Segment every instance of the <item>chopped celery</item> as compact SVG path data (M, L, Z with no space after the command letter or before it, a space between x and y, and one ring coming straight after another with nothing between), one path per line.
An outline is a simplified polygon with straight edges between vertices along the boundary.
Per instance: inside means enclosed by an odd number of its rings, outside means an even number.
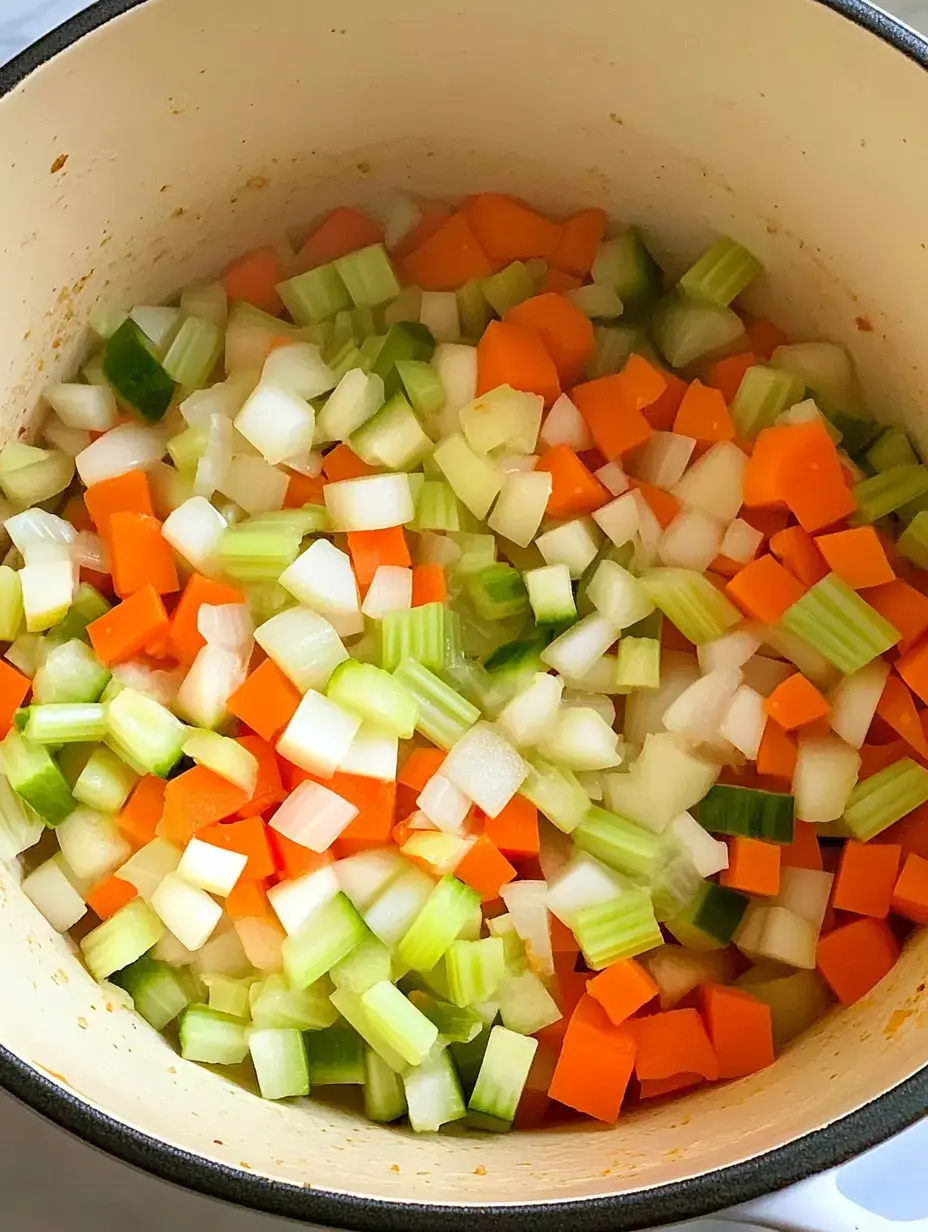
M162 1030L186 1009L192 998L189 982L180 972L164 963L156 961L149 957L143 957L114 975L113 982L126 991L132 998L136 1010L155 1030Z
M438 1038L438 1031L434 1024L392 983L386 980L374 985L361 995L360 1001L368 1021L384 1041L409 1065L416 1066L425 1061Z
M23 629L24 617L21 582L19 574L7 565L0 565L0 641L13 642Z
M181 324L162 362L163 369L174 382L187 389L199 389L207 382L222 352L223 346L223 336L217 325L210 321L189 315Z
M114 751L132 766L141 768L144 772L166 778L181 756L187 729L170 711L149 696L127 686L107 706L107 739Z
M191 1005L184 1011L179 1024L179 1037L181 1054L184 1058L209 1064L234 1065L243 1062L249 1051L248 1036L245 1024L240 1020L212 1009L202 1004Z
M245 1018L249 1017L249 997L250 983L245 979L238 979L225 974L203 975L202 979L209 992L209 1007L236 1017ZM202 959L202 951L198 961Z
M22 799L50 826L57 825L74 810L76 802L62 773L46 749L25 739L17 731L11 730L2 745L2 755L9 783Z
M94 929L81 940L80 946L86 965L96 980L106 979L137 961L157 943L165 931L164 926L151 908L140 897L121 908L107 920Z
M359 944L356 948L330 970L329 976L336 987L343 988L352 993L361 994L374 984L392 977L392 962L390 951L376 936L370 936Z
M332 985L326 980L320 980L302 989L291 989L283 975L271 974L264 980L251 986L249 993L250 1015L255 1026L262 1027L293 1027L302 1031L317 1031L333 1024L337 1017L337 1012L329 1000Z
M395 367L407 396L417 415L426 418L440 411L445 401L446 394L440 375L430 363L421 360L407 359L396 360Z
M928 511L919 511L900 536L896 545L901 554L923 569L928 569Z
M763 365L754 365L746 370L730 406L732 420L740 436L749 438L755 436L763 429L772 425L780 414L803 397L804 387L801 381L790 373Z
M456 292L462 333L465 338L476 340L482 335L492 316L492 312L483 290L481 279L471 279L462 285Z
M468 575L496 563L497 545L494 535L462 532L453 534L450 537L460 550L460 555L454 565L455 574Z
M918 465L919 460L905 431L896 427L890 427L885 430L876 441L866 452L865 457L874 472L884 472L899 466L913 466Z
M82 582L77 587L70 607L64 619L49 635L49 641L59 645L73 639L88 640L86 632L87 626L110 610L111 605L93 586Z
M728 307L696 302L674 291L665 297L657 307L651 319L650 326L655 343L669 364L675 368L685 368L698 359L729 346L744 335L744 327L739 317Z
M427 668L413 658L404 658L394 670L394 678L400 682L417 705L416 730L441 748L450 749L480 717L480 711Z
M408 994L410 1001L427 1017L434 1023L443 1039L453 1043L470 1043L481 1033L484 1025L483 1020L475 1010L439 999L430 992L413 988ZM455 942L448 953L456 946L474 944L467 942Z
M381 668L349 659L337 667L327 686L327 696L341 706L359 715L365 720L404 739L410 739L416 727L418 716L418 709L415 699L404 686L401 680Z
M107 733L106 707L98 703L57 703L31 706L28 720L24 732L25 738L38 744L55 745L101 740Z
M903 465L894 466L858 483L854 488L854 497L857 503L858 517L868 523L873 523L928 493L928 467L920 465Z
M408 1068L407 1063L383 1038L368 1017L361 1002L361 996L344 989L338 989L331 994L331 1003L345 1020L394 1072L402 1075Z
M583 820L589 808L589 798L576 777L571 771L553 764L536 755L532 755L526 760L528 775L519 790L520 794L534 804L545 817L566 834L570 834Z
M723 948L729 944L734 936L750 903L748 896L727 887L707 882L703 882L693 901L677 916L666 922L666 927L682 944L696 950L707 950Z
M456 1006L467 1007L488 1000L495 993L506 971L503 940L498 937L489 937L472 941L463 940L455 941L445 953L445 967L451 999Z
M277 290L291 316L298 325L308 326L327 320L342 310L351 307L351 297L334 263L318 267L278 284Z
M843 814L843 822L858 840L866 842L912 811L928 801L928 770L906 756L898 760L877 773L857 783L850 795Z
M324 1029L307 1032L304 1038L309 1068L309 1078L312 1086L347 1085L361 1085L365 1082L364 1044L357 1032L348 1023L338 1022Z
M333 264L355 305L375 307L387 303L399 294L400 288L391 260L383 244L378 243L362 248L335 260Z
M710 247L681 277L678 285L685 294L696 300L726 308L751 282L763 272L763 266L750 252L737 242L722 235Z
M392 671L405 659L414 659L426 668L441 669L445 662L445 631L446 611L443 603L434 602L404 611L389 611L384 613L381 623L381 666L388 671Z
M788 609L782 619L783 627L803 640L846 674L855 672L898 643L901 635L893 626L835 574L830 574L812 587Z
M406 1114L407 1108L406 1098L402 1079L381 1058L373 1049L366 1047L364 1055L364 1104L365 1114L371 1122L388 1123L398 1119Z
M502 470L490 459L475 452L460 432L446 437L435 449L433 456L436 463L461 502L477 518L484 519L502 487L504 476Z
M310 1082L305 1045L301 1033L293 1028L263 1029L253 1029L248 1032L247 1040L261 1095L264 1099L274 1100L309 1095Z
M416 498L416 506L415 529L420 532L427 531L456 532L461 530L461 520L457 498L449 485L442 480L426 480L421 485Z
M468 1105L468 1122L477 1128L495 1131L506 1131L510 1129L538 1046L538 1041L514 1032L502 1026L494 1026L491 1030L481 1066Z
M626 635L620 639L618 648L616 686L620 689L656 689L660 687L660 639L648 637L635 637Z
M396 391L389 400L350 437L349 443L352 450L368 464L394 470L409 470L418 464L432 449L432 441L423 430L412 408L402 392Z
M707 832L743 836L781 844L790 844L793 840L793 797L787 794L725 784L717 784L711 787L699 806L699 821Z
M390 397L401 390L403 382L396 365L398 361L409 360L430 361L435 348L435 340L427 327L417 322L399 322L390 327L371 368L371 373L384 381L385 397Z
M501 271L481 280L480 287L484 297L499 317L503 317L512 308L534 295L535 289L531 275L522 261L514 261Z
M183 471L194 472L206 451L208 440L205 429L197 427L192 427L168 440L168 452L176 468Z
M646 305L660 293L661 283L661 271L635 229L629 227L619 235L603 241L598 250L592 264L591 272L594 283L613 289L622 300L627 312L636 310ZM623 366L628 352L618 366ZM596 375L608 375L605 371Z
M526 588L521 576L512 566L504 563L494 563L468 575L466 582L467 591L478 614L488 620L496 620L525 614L529 606Z
M103 667L90 649L84 642L75 638L51 647L44 663L36 672L33 683L33 700L40 704L97 702L110 678L110 671Z
M610 867L633 878L648 881L652 878L662 857L661 839L657 834L621 816L593 805L582 822L571 834L574 844Z
M300 532L287 524L278 524L256 521L229 528L221 534L218 544L218 558L222 568L230 577L242 581L276 580L296 559L300 548Z
M466 1109L458 1077L453 1064L446 1050L435 1052L420 1065L404 1074L403 1079L410 1125L416 1133L435 1132L444 1124L465 1118Z
M327 973L335 964L345 958L368 934L362 919L344 894L338 892L335 897L317 908L299 931L285 938L282 948L282 956L284 971L292 988L303 990Z
M103 372L122 403L150 423L158 422L163 418L174 396L174 381L157 357L153 345L135 321L127 318L105 342L103 358Z
M741 614L727 598L717 590L704 574L689 569L675 568L657 568L648 571L641 580L653 603L677 628L687 640L699 645L720 637L742 620Z
M594 970L600 970L622 959L633 957L662 944L662 936L653 911L650 896L645 890L629 889L621 897L581 908L574 917L573 930L588 966Z
M474 908L480 902L478 893L451 876L445 876L438 883L427 901L399 942L397 949L398 956L408 967L421 971L430 971L460 934Z
M570 570L568 564L552 564L527 571L523 577L529 600L537 624L558 624L576 619L577 609L571 581Z

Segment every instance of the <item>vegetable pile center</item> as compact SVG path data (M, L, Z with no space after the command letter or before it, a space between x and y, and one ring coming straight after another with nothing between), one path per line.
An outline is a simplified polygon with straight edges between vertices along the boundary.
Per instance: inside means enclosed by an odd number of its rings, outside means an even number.
M185 287L171 306L97 307L93 347L79 376L45 390L49 410L38 444L8 443L0 452L3 524L12 545L0 570L0 859L22 860L24 892L55 930L71 934L88 970L193 1061L221 1067L271 1100L342 1092L379 1123L405 1119L419 1133L462 1119L479 1130L525 1129L582 1115L610 1122L642 1102L754 1073L831 1006L867 995L892 968L908 933L928 916L928 473L906 433L867 417L847 353L831 343L794 341L737 305L762 267L737 241L721 237L673 284L633 228L611 228L598 208L553 221L507 195L483 192L454 207L393 193L368 211L334 209L296 250L288 239L238 258L217 281Z

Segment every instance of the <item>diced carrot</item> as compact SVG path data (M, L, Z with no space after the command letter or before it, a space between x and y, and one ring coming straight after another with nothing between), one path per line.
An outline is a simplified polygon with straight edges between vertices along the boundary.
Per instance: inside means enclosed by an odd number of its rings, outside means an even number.
M403 526L395 526L388 529L347 532L348 548L358 583L362 588L369 586L379 566L411 567L411 560Z
M264 740L273 742L294 715L302 695L277 666L269 659L261 663L228 699L228 707L232 714L261 736Z
M831 570L851 587L857 590L893 582L895 576L875 529L871 526L861 526L846 530L816 536L815 543Z
M506 857L521 859L539 853L539 825L537 808L523 796L516 794L495 818L486 817L484 832Z
M829 527L854 511L856 504L852 491L847 485L835 444L819 420L809 423L790 425L788 430L793 436L779 478L780 495L803 529L810 533Z
M502 266L516 260L549 257L560 241L560 227L512 197L503 194L486 192L469 197L461 207L479 243L491 260Z
M488 277L497 267L481 246L463 211L450 216L445 223L416 249L408 254L400 264L404 282L429 291L456 290L470 280Z
M78 531L91 531L95 529L94 523L88 511L84 500L81 496L73 495L66 502L60 516L67 521ZM144 476L144 472L132 472L139 474Z
M562 388L568 388L578 381L595 349L595 340L592 321L561 295L549 292L531 297L511 309L505 316L505 321L535 333L554 362Z
M909 755L909 747L905 741L899 740L887 744L865 743L860 748L861 765L858 779L862 781L874 775L901 758Z
M788 608L805 594L805 587L769 554L749 562L726 586L726 592L742 611L765 624L777 624Z
M774 896L780 892L780 877L781 851L778 845L739 835L729 839L729 866L720 874L720 884L753 895Z
M677 412L673 428L673 432L696 439L698 443L710 443L733 440L735 436L734 426L723 395L716 389L695 379L690 384Z
M638 491L656 517L662 528L666 528L674 519L680 511L681 503L671 493L652 484L629 477L629 487Z
M400 261L419 248L443 227L452 215L453 211L446 205L434 201L419 204L420 217L415 226L395 245L390 249L391 255L395 261Z
M538 290L540 294L551 292L562 294L568 290L576 289L583 285L582 279L549 265L538 286Z
M240 878L240 882L263 881L274 874L276 867L269 841L270 830L258 815L242 819L209 825L198 831L197 838L216 846L247 856L247 863Z
M384 236L380 226L363 213L353 208L341 206L333 209L305 241L298 253L298 262L301 270L308 270L330 262L361 248L383 242Z
M536 1090L526 1085L521 1094L513 1121L513 1128L518 1131L525 1131L540 1128L551 1105L550 1099L545 1091Z
M928 862L928 803L913 810L898 822L885 830L872 841L876 843L890 842L899 844L902 848L904 858L913 853ZM902 755L906 754L906 747L902 745Z
M265 246L239 257L228 266L221 278L222 282L230 301L244 301L275 316L282 311L283 305L276 287L286 277L279 258L273 246Z
M580 1000L569 1021L553 1078L548 1093L552 1099L601 1121L611 1123L617 1120L635 1064L636 1036L624 1026L618 1028L610 1022L604 1010L594 998L585 995Z
M508 322L492 321L477 344L478 379L477 384L478 396L503 385L508 385L514 389L542 396L546 407L551 405L560 394L560 384L555 363L537 332Z
M787 335L775 325L765 320L758 320L749 325L746 330L746 335L752 351L760 360L768 360L779 346L784 345L789 341Z
M135 886L115 875L111 875L91 889L86 896L86 902L101 920L107 920L121 908L139 896Z
M0 658L0 735L5 736L13 725L15 713L22 704L32 685L31 680L4 660Z
M801 583L810 588L826 576L829 571L814 540L800 526L791 526L777 532L770 537L770 551Z
M758 363L758 358L751 350L720 359L709 367L706 378L706 383L721 393L726 404L730 404L734 398L746 370Z
M608 490L582 463L574 450L566 444L559 444L547 451L538 462L536 470L549 472L552 477L552 490L547 503L546 512L552 518L567 519L586 515L601 507L612 499Z
M918 643L898 659L895 664L895 668L908 686L924 703L928 704L928 637Z
M413 567L412 579L412 607L417 607L436 602L444 602L448 593L444 570L442 566L437 564L426 564Z
M770 542L775 534L787 527L789 520L788 511L784 508L757 508L752 510L742 509L740 517L763 535L765 542Z
M267 882L263 880L252 880L241 876L224 901L224 907L231 919L272 918L273 912L267 897Z
M701 988L701 999L708 1035L718 1060L718 1078L731 1079L753 1073L772 1064L775 1058L774 1051L771 1007L745 990L708 983Z
M667 369L658 369L665 382L665 388L656 399L639 408L653 430L660 431L671 431L677 414L689 385L674 373Z
M144 846L156 837L157 827L163 814L166 781L154 775L147 775L140 779L133 789L117 819L117 824L121 832L137 847Z
M397 783L420 793L434 774L438 772L447 755L445 751L435 748L422 746L414 749L401 768L397 777Z
M163 537L160 522L152 516L131 512L118 512L110 516L107 539L110 552L112 576L116 592L122 598L134 593L150 583L159 594L171 593L181 589L172 548Z
M869 992L892 968L899 956L898 943L885 921L864 917L838 927L820 938L817 947L817 968L842 1004L851 1004Z
M250 799L238 811L238 816L243 818L262 813L279 804L286 798L287 793L282 784L276 753L273 745L254 733L236 737L236 742L253 755L258 763L258 776L255 789Z
M883 919L888 915L902 855L902 847L897 844L866 844L849 839L843 847L833 890L832 905L836 910Z
M902 639L898 648L904 654L928 629L928 598L905 580L898 578L888 583L868 590L861 597L901 633Z
M97 483L85 491L84 500L88 514L102 537L107 538L111 517L117 513L133 513L154 517L154 511L147 474L143 471L130 471L120 476Z
M561 1021L562 1033L561 1043L563 1043L563 1035L566 1031L567 1022L573 1014L577 1006L586 993L590 977L588 972L576 970L576 957L578 952L561 951L555 954L554 960L555 974L555 986L553 994L563 1016Z
M660 1079L639 1079L639 1100L645 1100L659 1098L694 1087L705 1081L700 1074L692 1073L683 1073Z
M776 778L791 782L794 774L798 751L797 741L775 722L771 720L765 724L756 760L756 767L759 774Z
M517 871L501 852L492 840L485 835L480 835L456 868L455 876L480 894L482 901L487 902L497 898L501 887L514 879L517 875Z
M379 473L378 468L371 466L365 462L344 443L340 443L323 456L323 471L328 482L333 482L373 475Z
M781 489L781 474L793 450L792 425L780 425L762 430L754 441L753 448L743 475L743 502L748 508L783 507L784 501Z
M288 477L288 484L283 507L288 509L301 508L307 504L322 505L324 500L323 490L324 484L321 476L313 477L291 472Z
M579 953L579 946L571 930L555 916L549 914L548 919L552 950L555 955L568 954L575 958Z
M87 626L87 632L97 657L106 665L127 661L145 650L147 646L166 634L169 628L168 616L161 598L152 586L148 585L137 591Z
M928 859L911 852L906 857L902 870L893 889L891 904L892 910L897 914L920 925L928 924Z
M306 875L333 862L334 857L331 851L316 853L289 838L268 826L265 830L277 873L281 880L292 880Z
M196 765L167 782L164 799L164 811L158 827L158 834L182 847L200 830L235 814L249 801L248 793L205 766Z
M816 829L814 825L795 818L792 843L780 847L781 867L805 868L818 871L822 871L823 863Z
M596 379L576 386L570 395L580 411L599 450L607 460L614 461L643 444L650 438L652 427L642 410L658 399L666 384L661 373L640 357L632 355L621 373Z
M765 712L785 731L789 732L821 719L827 719L831 712L832 706L813 684L799 672L795 672L780 683L765 700Z
M179 662L186 665L192 664L198 653L206 643L198 629L198 616L201 605L218 606L229 604L245 604L245 598L240 590L232 586L206 577L198 573L193 573L188 580L172 617L170 628L170 640L173 651Z
M587 984L587 991L603 1008L612 1023L618 1026L654 998L659 993L659 987L646 969L632 958L614 963L593 977Z
M589 273L594 259L605 234L607 218L604 210L595 207L582 210L565 220L560 226L557 242L548 259L553 268L584 279Z
M928 743L913 699L907 687L899 677L891 673L887 678L884 689L877 706L876 714L885 722L923 758L928 759Z
M338 772L327 783L331 790L353 804L360 810L335 842L334 851L337 858L343 858L356 852L389 844L395 806L396 782L378 780L362 776Z
M697 1073L708 1080L716 1080L719 1075L718 1061L700 1016L695 1009L686 1008L665 1011L636 1020L636 1033L638 1037L638 1049L635 1064L636 1073L640 1079L663 1079L682 1073Z

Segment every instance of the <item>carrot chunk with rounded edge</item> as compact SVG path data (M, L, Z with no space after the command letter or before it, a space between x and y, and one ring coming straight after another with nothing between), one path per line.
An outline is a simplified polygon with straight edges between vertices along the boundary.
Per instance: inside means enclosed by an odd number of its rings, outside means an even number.
M722 358L709 367L706 378L706 383L721 393L726 404L730 404L734 398L746 370L758 363L758 358L753 352L749 351Z
M768 721L765 725L756 760L756 769L759 774L776 778L791 782L794 774L798 752L798 747L795 738L786 732L774 721Z
M172 617L170 627L170 642L172 651L180 663L190 665L206 643L198 629L198 616L200 607L204 605L219 606L230 604L245 604L245 599L241 590L225 583L218 582L194 572L188 580Z
M138 892L135 886L115 875L111 875L91 889L86 897L87 904L101 920L107 920L120 909L138 896Z
M166 634L169 628L169 621L163 602L154 588L149 585L135 592L87 626L87 632L97 657L106 665L127 661L145 651L148 645Z
M807 587L811 587L826 576L829 571L814 540L800 526L792 526L776 532L770 538L769 543L772 554L801 582Z
M780 857L781 867L804 868L819 871L824 867L816 829L814 825L795 819L792 843L780 847Z
M922 757L928 760L928 740L923 729L918 712L911 694L900 678L891 673L887 678L882 694L877 705L876 714L910 745Z
M267 895L267 883L264 879L256 880L246 879L242 875L224 901L225 910L232 919L271 918L273 914Z
M230 264L220 278L230 301L244 301L275 316L282 312L283 304L275 287L286 277L279 258L273 246L265 246L243 255Z
M508 322L492 321L477 344L478 379L477 384L477 396L503 385L508 385L514 389L542 396L546 407L551 405L560 394L560 385L556 365L536 332Z
M324 499L323 490L324 484L321 476L312 477L292 472L288 477L288 485L284 499L284 509L301 508L305 505L310 504L322 505Z
M269 659L261 663L228 699L229 711L265 740L272 742L289 722L299 705L301 694L277 666Z
M903 635L899 649L904 654L928 629L928 598L905 580L897 578L890 582L867 590L863 596L868 603Z
M928 925L928 859L910 851L906 856L902 870L894 886L891 903L892 911L920 925Z
M4 660L0 660L0 735L6 735L13 723L15 714L32 686L31 680Z
M496 817L486 817L484 832L505 856L520 859L539 853L539 825L537 808L523 796L516 794Z
M607 219L604 210L594 207L579 211L561 223L557 242L548 259L550 265L555 269L584 279L589 273L594 259L605 234Z
M726 593L745 613L765 624L775 624L780 620L788 608L804 594L806 588L769 554L749 562L726 586Z
M442 750L430 747L420 747L414 749L401 768L396 780L399 784L420 793L433 775L439 771L447 754Z
M456 290L470 280L488 277L498 266L482 248L463 211L450 216L445 223L416 249L408 254L401 263L404 282L429 291L443 291Z
M847 530L816 536L815 543L831 570L852 588L857 590L880 585L893 581L895 576L876 531L872 526L862 526Z
M549 472L552 477L552 489L546 507L547 516L560 519L567 519L586 515L601 507L612 499L607 489L584 465L571 447L560 443L547 451L538 462L536 470Z
M411 607L418 607L434 602L444 602L447 597L447 585L442 565L433 564L414 566L412 580L412 594Z
M646 969L632 958L612 964L587 982L587 991L603 1008L613 1024L619 1025L654 998L659 993L659 987Z
M340 443L323 456L323 471L327 482L332 482L363 477L380 473L378 469L366 463L352 451L348 445Z
M196 765L169 781L165 789L164 810L158 829L159 835L183 847L201 829L236 814L240 808L248 803L249 797L242 789L205 766Z
M413 228L395 245L389 250L395 261L401 260L420 247L443 227L455 211L440 203L430 202L419 204L420 218Z
M733 836L729 841L729 866L720 874L720 884L753 895L774 896L780 891L780 878L781 852L777 845L745 836Z
M580 999L569 1020L553 1078L548 1093L552 1099L601 1121L611 1123L617 1120L635 1064L636 1036L625 1026L617 1027L610 1022L604 1010L594 998L585 994Z
M268 827L258 815L243 819L210 825L200 830L196 836L202 840L223 849L236 852L248 858L239 882L263 881L275 872L276 867L269 841Z
M869 917L884 918L888 915L903 849L897 844L866 844L849 839L844 845L834 884L832 905L835 909Z
M117 477L102 481L88 488L83 495L86 509L98 532L104 539L108 538L110 521L115 513L133 513L155 517L147 474L143 471L131 471Z
M362 587L369 586L379 566L390 566L411 567L411 560L403 526L396 526L387 529L363 531L351 531L347 533L348 550L358 583Z
M832 707L825 697L801 673L797 672L781 682L765 700L765 709L768 716L776 721L783 730L787 732L830 716Z
M499 264L534 258L547 258L555 250L560 238L560 227L514 198L501 193L481 193L468 198L461 207L479 244L490 259Z
M118 828L137 847L144 846L156 837L157 827L163 814L166 781L154 775L147 775L140 779L133 789L117 819Z
M701 1001L708 1034L713 1049L718 1059L718 1079L731 1079L753 1073L772 1064L775 1058L773 1041L772 1014L770 1006L745 990L710 983L701 988Z
M161 595L181 589L172 549L163 536L160 522L154 517L133 512L120 512L112 515L109 521L107 538L111 561L111 571L116 592L122 597L132 594L149 584Z
M735 434L734 426L723 395L716 389L695 379L690 383L677 412L673 427L675 433L693 438L700 443L711 443L734 440Z
M908 686L923 702L928 703L928 638L921 641L896 661L895 667L899 674Z
M640 407L641 413L654 431L671 431L680 405L688 388L688 384L668 369L656 369L665 382L665 388L655 399Z
M838 927L820 938L817 948L817 968L842 1004L851 1004L867 994L891 969L899 957L899 946L885 921L866 917Z
M539 293L552 292L562 294L567 290L576 289L583 285L582 279L559 269L549 266L538 285Z
M384 238L382 228L362 212L352 208L343 206L333 209L305 241L298 253L298 265L304 271L328 263L359 249L382 242Z
M517 877L517 870L486 835L480 835L455 869L455 877L480 893L482 902L488 902L498 897L501 887Z
M596 379L576 386L570 395L580 411L599 450L608 461L616 460L649 440L653 428L642 411L657 401L667 386L663 374L640 356L631 355L621 373Z
M562 386L566 388L576 383L582 375L588 361L595 351L595 340L592 321L561 295L549 292L531 297L516 306L506 313L504 320L537 334L554 363Z
M696 1073L710 1081L719 1077L717 1059L699 1013L693 1008L665 1011L636 1020L635 1029L639 1041L635 1065L636 1073L640 1079L662 1079L683 1073Z
M747 327L746 334L751 350L761 360L769 360L775 350L788 342L788 336L777 326L766 320L757 320Z

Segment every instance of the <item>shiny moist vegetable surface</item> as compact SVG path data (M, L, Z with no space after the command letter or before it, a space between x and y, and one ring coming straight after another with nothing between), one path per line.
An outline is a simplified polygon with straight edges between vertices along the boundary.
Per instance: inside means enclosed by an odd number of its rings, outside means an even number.
M636 230L610 226L599 208L555 220L491 191L452 207L395 193L362 212L334 209L295 252L288 240L241 256L217 281L186 287L171 306L99 305L88 360L73 382L51 386L41 443L0 450L3 523L12 545L0 570L1 858L23 860L23 890L55 930L72 935L93 978L113 984L189 1061L221 1066L271 1100L351 1092L368 1117L429 1133L452 1121L503 1132L580 1114L609 1122L645 1101L759 1071L831 1006L864 997L893 966L908 931L928 918L928 472L907 435L866 415L847 353L829 342L795 340L738 307L761 266L737 241L721 237L673 284Z

